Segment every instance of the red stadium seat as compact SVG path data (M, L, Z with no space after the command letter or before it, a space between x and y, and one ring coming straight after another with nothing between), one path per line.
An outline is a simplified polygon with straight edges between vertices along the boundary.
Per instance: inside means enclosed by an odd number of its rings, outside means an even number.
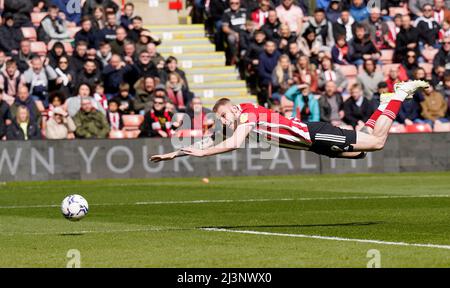
M350 76L356 77L358 73L356 66L352 65L340 65L339 67L342 73L347 77L352 77Z
M405 125L401 124L396 124L392 125L390 130L389 133L406 133L406 129Z
M450 132L450 123L446 123L436 122L434 126L434 128L433 132Z
M381 60L383 64L391 64L393 62L394 50L395 49L385 49L381 50Z
M139 127L143 121L144 120L144 116L142 115L123 115L122 118L125 130L132 130L139 129Z
M124 130L125 136L125 138L130 139L138 138L140 133L140 130L136 129L137 130Z
M198 137L202 137L203 135L203 134L202 130L197 130L183 129L185 130L180 130L176 131L176 136L179 137L183 138L184 137L191 137L195 138Z
M433 68L433 64L429 63L419 63L419 66L423 68L424 69L426 73L427 79L431 79L432 72Z
M121 130L111 130L109 134L109 138L112 139L125 139L126 137L125 132Z
M32 41L36 41L37 39L37 33L34 27L21 27L22 35L23 33L24 38L29 40Z
M39 26L40 26L41 21L49 14L46 12L32 12L31 15L31 20L34 26L38 27Z
M429 133L433 131L430 125L428 124L412 124L414 125L409 125L405 126L406 130L406 133Z
M47 54L47 46L45 42L42 42L38 41L36 42L31 42L31 52L41 56L43 56Z
M397 70L399 69L400 64L385 64L387 65L383 65L382 68L383 75L386 77L388 77L390 70L393 68Z
M69 56L72 56L74 49L71 43L67 42L63 42L64 47L66 52Z
M408 15L409 13L408 8L405 6L401 7L390 7L389 10L389 16L393 17L397 14L404 15Z
M439 51L438 49L425 49L422 51L422 55L427 62L432 64L435 56Z

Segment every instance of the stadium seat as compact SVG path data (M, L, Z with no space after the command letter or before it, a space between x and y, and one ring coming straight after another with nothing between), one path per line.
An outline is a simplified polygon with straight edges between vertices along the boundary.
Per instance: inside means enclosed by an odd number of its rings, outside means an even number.
M23 33L24 38L32 41L36 41L37 39L37 33L34 27L21 27L22 35Z
M74 49L71 43L67 42L63 42L64 47L66 52L69 56L72 56Z
M126 137L126 135L124 131L120 130L111 130L109 134L109 138L112 139L125 139Z
M385 64L387 65L383 65L382 68L383 75L386 77L388 77L390 70L393 68L397 70L399 69L400 64Z
M36 27L40 26L41 21L49 14L46 12L32 12L31 15L31 20L34 26Z
M419 66L423 68L424 69L426 73L427 79L431 79L432 72L433 68L433 64L429 63L419 63Z
M406 132L407 133L427 133L434 132L429 124L412 124L414 125L409 125L405 126Z
M353 65L340 65L339 67L342 73L347 77L352 77L350 76L356 77L358 73L358 72L357 68Z
M435 123L434 127L433 132L450 132L450 123L446 123L436 122Z
M35 41L37 42L31 42L31 52L39 55L42 56L46 55L48 50L47 51L47 46L45 42Z
M122 131L125 133L125 138L130 139L138 138L141 131L137 129L135 130L126 130Z
M435 56L439 51L438 49L425 49L422 51L422 55L427 62L432 64Z
M181 138L186 137L188 138L193 137L193 138L198 137L202 137L203 135L203 134L202 130L196 130L186 129L182 129L184 130L180 130L176 131L176 136Z
M405 6L401 7L390 7L389 10L389 16L393 17L397 14L404 15L408 15L409 13L408 8Z
M396 124L392 125L390 130L389 133L406 133L406 130L405 125L401 124Z
M391 64L393 62L394 50L395 49L385 49L381 50L381 56L380 60L381 60L383 64Z
M122 118L123 123L126 130L134 130L139 129L139 127L143 121L144 120L144 116L142 115L123 115Z

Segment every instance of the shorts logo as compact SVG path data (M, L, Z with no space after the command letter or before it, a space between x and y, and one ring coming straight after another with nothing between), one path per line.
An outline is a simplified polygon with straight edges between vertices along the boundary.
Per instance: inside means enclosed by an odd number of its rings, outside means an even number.
M240 115L240 123L242 124L247 122L248 120L248 114L246 113L244 113Z

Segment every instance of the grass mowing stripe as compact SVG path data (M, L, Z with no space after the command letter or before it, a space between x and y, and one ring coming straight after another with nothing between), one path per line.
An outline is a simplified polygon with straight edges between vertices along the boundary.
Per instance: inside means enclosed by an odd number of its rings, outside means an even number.
M148 227L150 228L134 229L127 229L105 230L92 230L70 231L66 231L44 232L0 232L0 236L7 236L30 235L52 235L69 236L73 235L94 234L98 234L103 233L107 234L114 233L123 233L146 232L157 232L178 231L197 230L197 228L189 228L167 227Z
M265 232L259 231L241 230L237 230L218 228L199 228L203 231L218 232L223 232L245 234L271 236L287 237L302 238L324 240L341 241L348 242L367 243L384 245L401 246L405 246L427 248L434 248L441 249L450 250L450 245L432 244L409 243L403 242L397 242L377 240L365 239L358 239L348 238L329 236L313 235L299 234L289 234L283 233Z
M272 199L268 198L262 199L230 199L208 200L198 200L176 201L152 201L146 202L124 203L104 203L90 204L90 206L129 206L160 205L183 204L197 204L220 203L234 203L257 202L271 202L294 201L319 201L342 200L366 200L389 199L414 198L450 198L450 195L386 195L384 196L355 196L333 197L320 197L298 198L286 198ZM3 206L0 206L0 209L15 209L38 208L53 208L58 207L61 205L52 204L44 205Z

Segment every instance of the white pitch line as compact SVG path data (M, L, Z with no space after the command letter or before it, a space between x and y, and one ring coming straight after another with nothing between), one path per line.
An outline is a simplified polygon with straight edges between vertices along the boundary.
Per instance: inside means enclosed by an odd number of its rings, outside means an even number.
M362 239L344 238L340 237L315 235L297 234L274 233L270 232L251 231L247 230L235 230L219 228L201 228L199 229L205 231L234 233L255 235L272 236L288 237L301 238L312 239L327 240L348 242L365 243L385 245L400 246L405 246L427 248L434 248L441 249L450 250L450 245L432 244L409 243L403 242L384 241L380 240Z
M294 201L317 201L340 200L366 200L389 199L416 198L450 198L450 195L386 195L384 196L355 196L333 197L325 197L293 198L278 198L270 199L272 198L252 199L229 199L207 200L197 200L175 201L151 201L145 202L123 203L100 203L90 204L90 206L119 206L160 205L183 204L197 204L220 203L236 203L259 202L271 202ZM60 205L52 204L44 205L24 205L0 206L0 209L14 209L37 208L51 208L60 207Z

